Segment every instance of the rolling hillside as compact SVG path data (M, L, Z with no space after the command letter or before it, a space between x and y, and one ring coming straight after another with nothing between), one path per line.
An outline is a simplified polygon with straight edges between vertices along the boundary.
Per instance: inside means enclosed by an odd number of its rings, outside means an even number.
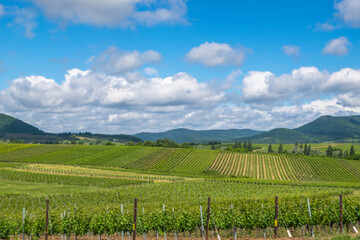
M224 151L197 149L161 148L134 146L87 146L12 144L0 144L0 162L20 163L55 164L65 165L97 167L107 167L116 168L120 170L144 172L148 173L187 176L207 177L211 176L224 177L236 176L248 179L305 182L339 182L355 184L360 184L360 161L347 160L324 157L314 157L278 154L239 153Z
M18 134L23 134L40 135L44 135L45 133L37 128L26 123L22 121L7 115L3 114L0 113L0 137L1 137Z
M296 129L295 130L299 132L308 136L316 138L323 142L324 141L350 140L355 139L360 139L360 116L339 117L329 116L323 116L315 120Z
M74 133L48 133L44 132L33 126L13 117L0 113L0 139L4 139L9 140L9 139L20 140L27 142L53 143L60 141L70 139ZM115 139L118 142L126 142L130 141L137 142L143 141L139 138L134 136L122 134L116 134L112 135L104 134L78 133L77 136L85 138L100 139L98 140L111 141Z
M239 138L238 141L251 141L255 143L293 143L297 142L306 143L316 143L328 141L349 142L360 142L360 116L339 117L327 116L322 116L315 120L298 128L294 129L278 128L254 136Z
M195 143L207 143L211 141L230 142L237 138L244 137L253 136L263 132L261 131L257 131L249 129L239 129L217 130L199 130L199 131L181 128L179 129L175 129L164 132L156 133L149 133L143 132L134 135L144 140L148 140L155 141L159 139L167 138L174 141L178 143L188 142Z
M284 128L277 128L260 134L252 137L249 137L241 138L238 140L242 142L247 141L251 141L255 143L265 143L270 144L270 143L274 144L279 143L293 143L297 142L310 143L316 143L321 141L315 137L309 136L298 131Z

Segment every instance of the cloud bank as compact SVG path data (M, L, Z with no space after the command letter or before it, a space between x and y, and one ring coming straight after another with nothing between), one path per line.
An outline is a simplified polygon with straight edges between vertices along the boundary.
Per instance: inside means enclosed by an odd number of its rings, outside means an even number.
M12 115L50 132L85 131L108 133L136 133L142 131L160 131L180 127L199 129L237 128L270 129L277 127L285 127L294 128L325 114L336 115L349 115L360 114L360 69L345 68L331 73L312 66L294 69L290 74L286 73L278 76L268 71L249 71L240 82L241 70L232 71L221 85L201 82L187 73L181 72L164 78L147 76L154 73L150 68L145 76L138 72L114 75L90 70L70 69L61 83L43 76L30 76L17 78L10 82L9 87L0 91L0 111Z

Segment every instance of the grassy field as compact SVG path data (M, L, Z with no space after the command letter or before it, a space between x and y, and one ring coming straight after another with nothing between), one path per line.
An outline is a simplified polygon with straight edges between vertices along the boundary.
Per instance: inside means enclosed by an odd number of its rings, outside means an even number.
M58 145L0 144L0 238L19 234L22 227L22 208L26 209L26 234L35 238L44 234L43 223L45 199L50 200L53 225L52 234L107 234L111 235L121 230L130 232L134 198L138 198L141 224L138 231L150 235L158 231L162 235L170 231L185 232L195 234L201 225L199 211L199 205L206 209L207 196L211 198L212 206L212 219L211 228L227 231L235 226L247 232L244 236L257 234L253 229L270 228L273 221L274 197L278 194L282 217L278 222L282 228L291 227L294 235L304 235L296 232L306 224L331 226L335 228L339 225L337 196L343 194L348 216L344 216L344 221L350 224L360 220L360 161L323 157L312 157L296 155L249 153L237 153L225 151L200 149L156 148L133 146L92 146ZM313 217L310 222L306 204L308 198L313 205ZM74 227L77 223L83 229L80 233ZM123 204L123 213L119 208Z

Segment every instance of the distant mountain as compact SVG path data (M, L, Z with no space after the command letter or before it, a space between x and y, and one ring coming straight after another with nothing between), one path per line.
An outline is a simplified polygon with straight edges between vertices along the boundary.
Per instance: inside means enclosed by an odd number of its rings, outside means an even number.
M293 143L297 142L306 143L314 143L319 142L319 139L312 137L306 135L295 130L288 129L284 128L279 128L250 137L246 137L238 139L236 139L242 142L247 141L251 141L254 143L264 143L268 144L287 143Z
M357 116L341 117L327 116L323 116L315 120L296 129L297 131L312 137L318 138L321 141L336 141L356 139L360 139L360 117L358 114Z
M70 139L74 134L72 133L63 133L57 134L44 132L33 126L13 117L0 113L0 139L11 140L9 139L17 140L21 140L27 142L55 143L59 141L66 140ZM83 133L79 133L74 135L84 137L108 141L127 142L131 140L134 142L140 142L143 140L134 136L122 134L115 135L99 134Z
M5 137L11 135L25 134L36 135L44 135L45 133L37 128L22 121L12 117L4 114L0 114L0 137Z
M164 132L156 133L152 133L142 132L134 135L144 140L148 140L155 141L159 139L167 138L176 142L179 143L187 142L192 143L207 143L211 141L230 142L237 138L244 137L253 136L262 133L262 131L257 131L249 129L239 129L217 130L200 130L200 131L181 128L175 129Z
M329 116L322 116L315 120L298 128L294 129L287 129L283 128L275 129L250 137L240 138L236 140L243 141L251 141L255 143L293 143L297 142L308 143L312 143L328 141L349 142L353 141L356 142L360 141L360 116L339 117Z

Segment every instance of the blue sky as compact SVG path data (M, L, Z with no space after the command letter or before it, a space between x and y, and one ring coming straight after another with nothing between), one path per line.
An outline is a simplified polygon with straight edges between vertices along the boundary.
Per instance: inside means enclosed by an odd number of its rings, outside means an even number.
M142 131L160 131L180 127L199 129L255 128L260 130L282 127L293 128L326 114L337 115L352 115L360 113L360 72L359 68L360 44L360 0L319 0L315 1L287 0L243 0L237 1L167 0L27 0L2 0L0 6L0 111L15 116L44 130L52 132L75 131L87 131L109 133L134 133Z

